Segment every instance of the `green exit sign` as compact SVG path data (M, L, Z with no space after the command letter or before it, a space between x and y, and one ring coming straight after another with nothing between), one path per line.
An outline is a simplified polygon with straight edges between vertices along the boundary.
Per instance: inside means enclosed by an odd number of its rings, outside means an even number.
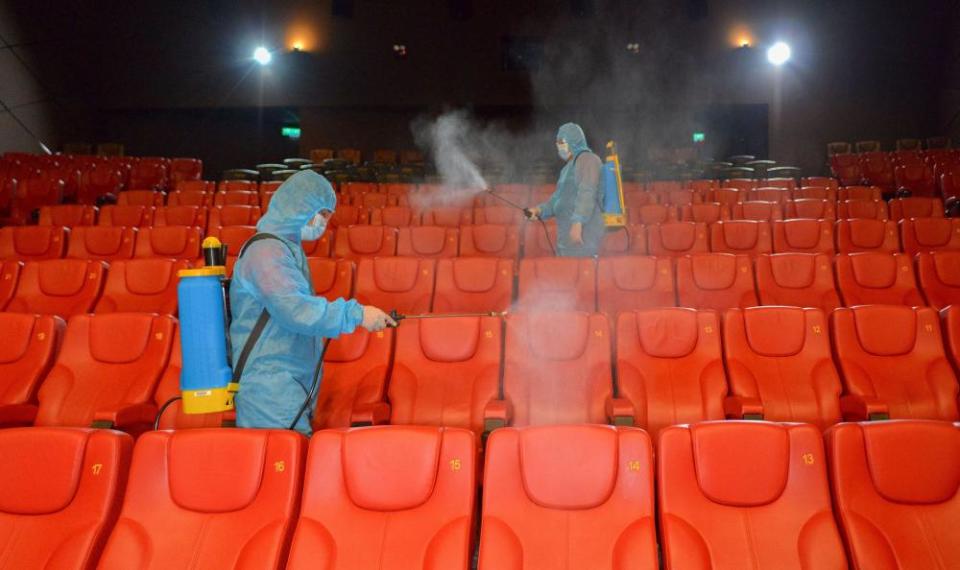
M300 127L296 126L284 126L281 130L282 136L293 139L299 139L301 135L301 131Z
M697 143L704 142L705 138L705 133L701 132L694 132L692 136L693 143Z

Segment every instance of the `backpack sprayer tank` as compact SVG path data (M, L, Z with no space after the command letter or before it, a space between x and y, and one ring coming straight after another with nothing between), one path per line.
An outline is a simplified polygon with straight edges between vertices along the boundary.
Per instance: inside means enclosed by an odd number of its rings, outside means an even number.
M183 400L182 409L187 415L228 411L234 409L234 397L239 385L233 381L230 363L226 288L228 283L225 264L226 248L217 238L209 237L202 242L205 267L179 271L178 295L183 366L180 377L180 387Z
M602 201L602 209L605 226L609 229L624 227L626 223L626 216L623 193L621 172L619 158L614 141L609 141L606 145L607 153L602 172L602 186L603 190Z

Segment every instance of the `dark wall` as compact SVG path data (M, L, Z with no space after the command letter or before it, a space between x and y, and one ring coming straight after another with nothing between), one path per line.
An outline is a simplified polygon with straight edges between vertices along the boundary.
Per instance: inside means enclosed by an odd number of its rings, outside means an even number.
M700 3L676 0L596 0L578 3L593 14L579 18L569 1L523 0L474 0L469 18L452 18L447 0L354 0L352 18L332 17L330 0L275 2L232 1L182 2L97 1L8 3L29 55L55 96L59 109L54 140L118 140L134 154L191 154L203 157L213 169L282 157L294 144L279 138L280 124L298 118L302 127L301 148L355 146L367 151L380 147L412 147L411 120L451 108L466 108L517 131L543 131L546 146L552 129L565 120L582 121L593 139L617 138L626 156L639 160L651 146L686 144L704 113L721 105L766 105L769 110L768 153L774 158L818 170L828 140L937 135L944 127L944 84L949 54L943 47L956 11L948 1L838 0L717 0L706 2L706 12L690 9ZM542 39L539 67L529 71L503 71L504 37ZM792 43L795 58L780 70L765 63L765 48L777 38ZM278 49L273 64L263 69L250 62L253 47L262 44ZM404 43L410 52L406 60L393 57L392 44ZM755 48L736 49L736 38L747 35ZM288 52L294 41L303 42L303 53ZM625 49L628 43L640 44L636 54ZM708 143L721 134L707 132Z

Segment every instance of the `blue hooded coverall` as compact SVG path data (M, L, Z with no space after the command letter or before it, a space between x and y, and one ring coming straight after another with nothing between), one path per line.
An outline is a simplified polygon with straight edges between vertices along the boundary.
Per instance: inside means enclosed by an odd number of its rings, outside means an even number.
M561 171L555 191L547 201L539 205L541 219L557 218L557 255L569 257L587 257L597 255L604 236L605 228L602 211L600 182L602 160L589 149L583 130L575 123L566 123L559 128L557 139L565 139L572 155ZM578 222L582 224L582 245L573 244L570 240L569 234L572 224Z
M334 211L337 198L330 183L318 173L308 170L295 174L281 185L271 200L269 209L256 226L258 231L274 234L284 240L263 239L251 244L236 263L230 288L232 319L230 329L235 363L264 307L271 317L248 358L235 400L238 427L287 429L308 396L319 356L322 337L331 338L354 331L362 322L364 308L354 300L338 299L332 302L314 295L309 269L301 243L301 231L312 218L323 209ZM297 422L295 430L308 435L312 432L311 422L319 386L304 413Z

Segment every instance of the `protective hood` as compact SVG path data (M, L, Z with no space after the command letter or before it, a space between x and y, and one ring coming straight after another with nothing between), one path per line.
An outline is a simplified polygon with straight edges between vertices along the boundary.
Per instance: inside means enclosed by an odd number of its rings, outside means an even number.
M304 170L293 175L280 186L270 201L268 212L258 221L257 231L275 234L295 243L300 243L301 229L320 211L324 209L334 211L336 206L336 195L332 186L323 176L311 170Z
M587 143L585 135L580 126L574 123L566 123L559 128L557 135L557 140L562 139L566 141L568 145L573 157L575 157L581 152L591 150Z

